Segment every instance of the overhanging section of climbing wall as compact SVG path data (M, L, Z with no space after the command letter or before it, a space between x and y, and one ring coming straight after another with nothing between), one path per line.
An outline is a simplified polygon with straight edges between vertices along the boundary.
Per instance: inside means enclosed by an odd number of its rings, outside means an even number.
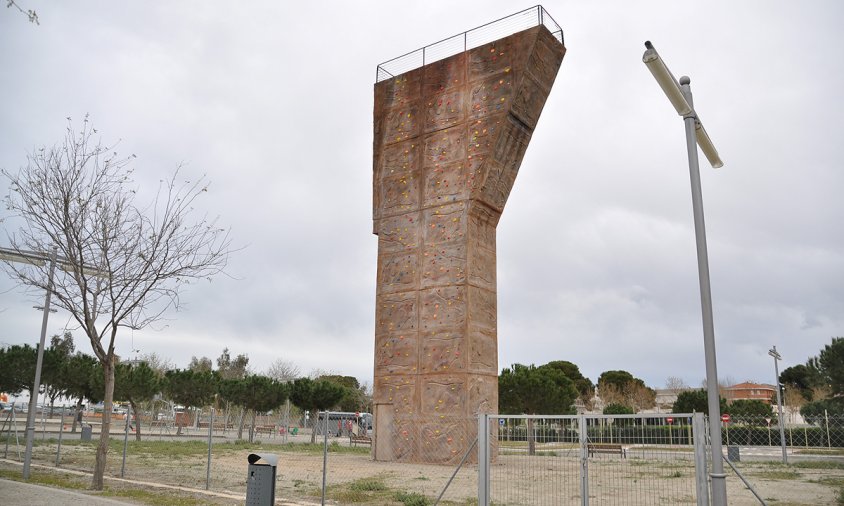
M375 83L374 128L373 216L378 248L373 401L375 418L374 453L377 460L448 463L459 461L477 436L477 413L498 411L497 378L496 228L536 125L565 53L561 35L540 24Z

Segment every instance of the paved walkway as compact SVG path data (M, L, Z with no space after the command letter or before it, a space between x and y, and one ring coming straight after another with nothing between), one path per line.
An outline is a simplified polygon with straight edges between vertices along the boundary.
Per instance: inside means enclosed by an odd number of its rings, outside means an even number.
M27 483L0 479L0 502L5 506L58 505L82 505L101 506L134 504L138 503L121 502L115 499L96 496L68 490Z

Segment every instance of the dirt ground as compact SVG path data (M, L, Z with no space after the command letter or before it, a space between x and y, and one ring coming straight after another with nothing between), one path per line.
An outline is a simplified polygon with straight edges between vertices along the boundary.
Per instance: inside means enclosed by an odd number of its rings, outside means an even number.
M588 460L589 499L595 504L649 505L654 504L695 504L695 483L693 463L687 454L674 453L625 458L607 455L596 456ZM424 494L432 505L456 469L452 466L374 462L367 454L329 453L327 463L328 496L331 504L403 504L391 495L357 492L375 482L391 492ZM580 459L570 452L550 452L542 455L528 456L523 454L499 455L491 467L491 499L497 505L580 504ZM838 504L839 491L844 487L844 467L818 459L810 465L783 466L774 461L741 462L739 469L767 502L779 505L809 505ZM264 445L261 450L278 455L276 497L288 504L319 504L323 464L323 455ZM207 455L195 454L165 458L140 453L127 455L125 478L203 490L206 483ZM213 449L209 490L242 497L246 494L249 449L228 449L221 445ZM478 504L477 465L467 464L457 473L440 504ZM62 446L62 468L89 472L93 465L93 450L87 446ZM728 467L727 487L730 505L755 505L760 503ZM35 448L34 462L55 466L55 445L42 445ZM120 476L122 454L111 451L107 475ZM233 503L214 500L215 504Z

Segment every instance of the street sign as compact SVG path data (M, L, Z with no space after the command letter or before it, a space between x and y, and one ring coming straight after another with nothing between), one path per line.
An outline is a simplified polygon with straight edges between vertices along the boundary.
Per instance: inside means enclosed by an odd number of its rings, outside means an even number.
M721 421L725 423L729 423L730 421L730 415L726 413L725 413L721 415Z
M667 417L666 420L668 424L672 424L674 420L673 417Z

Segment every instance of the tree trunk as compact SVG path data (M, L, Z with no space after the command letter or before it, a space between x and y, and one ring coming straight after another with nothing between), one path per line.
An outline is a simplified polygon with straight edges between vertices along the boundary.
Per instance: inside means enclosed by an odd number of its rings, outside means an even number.
M255 428L256 416L256 411L252 409L252 414L251 423L249 431L249 442L252 443L254 439Z
M527 418L527 432L528 450L528 454L532 456L535 455L535 447L534 422L534 418Z
M237 439L242 441L242 436L243 432L245 417L245 410L241 406L240 411L240 415L238 425L238 435Z
M97 490L103 490L103 480L109 446L109 441L112 409L113 407L113 397L115 374L114 365L113 356L107 356L107 360L103 363L104 379L104 395L102 421L100 440L97 448L95 464L92 482L92 489Z
M77 420L81 420L81 415L82 398L79 398L76 405L76 409L73 417L72 428L72 433L75 433L77 429Z
M135 433L136 441L141 441L141 420L135 403L131 398L129 401L131 407L132 415L134 416L135 426L134 424L135 429Z

